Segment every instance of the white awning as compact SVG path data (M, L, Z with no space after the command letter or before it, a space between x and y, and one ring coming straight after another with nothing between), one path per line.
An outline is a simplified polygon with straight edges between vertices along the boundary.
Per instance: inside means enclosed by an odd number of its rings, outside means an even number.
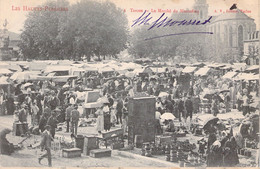
M210 68L206 67L202 67L204 68L201 68L197 71L194 73L194 75L199 76L204 76L208 74L210 70Z
M164 73L166 69L167 68L155 67L150 67L153 72L156 73Z
M99 68L98 71L99 73L108 72L114 72L114 69L111 67L102 67L104 68Z
M237 72L228 72L221 78L226 79L230 79L234 77L239 73Z
M250 73L240 73L233 79L236 80L259 80L259 74L255 74L257 75Z
M73 67L69 66L58 66L54 65L56 66L48 66L46 67L44 72L47 73L53 72L68 71Z
M255 70L259 69L259 65L253 65L249 67L245 70L252 71L250 70Z
M189 66L185 67L182 71L184 73L190 73L194 72L197 68L198 67L190 67Z

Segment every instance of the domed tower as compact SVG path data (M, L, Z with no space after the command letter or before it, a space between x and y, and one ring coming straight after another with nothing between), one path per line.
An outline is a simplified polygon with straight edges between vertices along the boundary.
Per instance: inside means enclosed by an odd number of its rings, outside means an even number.
M201 19L199 20L206 19L208 16L208 5L206 1L207 0L195 0L195 4L193 5L193 9L199 11L198 18L196 19Z

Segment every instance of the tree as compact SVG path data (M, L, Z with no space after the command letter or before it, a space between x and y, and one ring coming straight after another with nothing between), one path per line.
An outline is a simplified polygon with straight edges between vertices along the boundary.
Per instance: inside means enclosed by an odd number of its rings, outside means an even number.
M98 56L98 57L107 55L114 56L126 48L127 36L128 36L127 25L128 24L126 16L123 10L117 8L113 3L109 2L100 3L93 1L87 0L85 1L81 1L71 7L69 11L68 18L62 25L59 35L62 44L64 44L69 47L73 51L73 55L79 58L83 56L87 56L89 61L91 56Z
M130 39L130 44L129 53L137 57L150 57L159 56L163 58L175 57L177 55L181 56L181 57L186 59L195 58L198 60L204 60L205 58L204 54L203 45L205 45L205 37L209 35L201 34L182 34L189 32L202 32L206 30L204 25L199 26L197 25L184 25L180 26L176 25L172 26L167 26L155 27L149 30L148 29L152 26L146 25L134 31ZM174 14L168 19L173 21L192 20L194 21L197 17L194 13L179 13L178 14ZM162 37L149 40L144 40L152 37L157 37L160 36L164 36ZM178 34L180 35L169 36L173 34Z
M125 13L111 2L106 2L102 3L89 0L83 0L71 6L69 4L66 0L58 0L56 1L49 1L42 6L56 7L58 3L59 6L70 8L68 11L34 11L29 13L25 22L24 29L21 36L22 43L21 41L20 47L23 55L27 58L33 59L37 58L50 59L54 58L57 59L63 59L67 58L80 59L83 55L87 56L90 61L90 56L114 56L126 48L126 45L128 33L127 27L128 23Z
M20 47L21 51L25 58L30 59L35 59L39 58L46 59L57 58L59 55L59 51L62 47L57 38L59 31L59 23L62 16L68 14L64 11L58 11L44 10L39 11L35 11L29 12L26 20L24 25L24 29L21 35L21 40ZM50 1L46 2L43 6L54 7L58 7L58 5L64 7L68 7L69 3L64 0L58 0L56 1Z

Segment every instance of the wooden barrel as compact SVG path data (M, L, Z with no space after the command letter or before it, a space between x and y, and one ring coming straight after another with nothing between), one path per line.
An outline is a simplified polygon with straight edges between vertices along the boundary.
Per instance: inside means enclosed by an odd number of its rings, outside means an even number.
M143 143L143 140L141 135L135 135L135 140L134 141L136 149L137 148L141 148Z

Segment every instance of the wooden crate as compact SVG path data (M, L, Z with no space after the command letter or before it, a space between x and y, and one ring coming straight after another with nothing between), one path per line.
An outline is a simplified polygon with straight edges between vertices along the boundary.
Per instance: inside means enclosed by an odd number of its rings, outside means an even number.
M20 136L24 134L28 131L28 123L13 123L13 135L18 136Z
M172 140L172 136L156 136L155 139L155 143L158 144L170 144Z
M84 144L84 136L80 135L76 135L78 136L75 138L75 146L76 148L80 148L81 150L81 152L83 152Z
M62 153L62 157L69 158L81 157L81 149L77 148L73 148L69 149L63 149Z
M90 156L96 158L107 157L111 157L111 150L107 149L94 149L96 150L91 150L90 152Z
M83 153L84 155L88 155L90 154L90 150L97 149L99 148L98 143L97 137L90 137L88 136L84 138L84 142Z
M102 138L104 139L108 139L112 137L112 135L121 136L123 135L123 129L121 128L117 128L119 129L111 129L111 130L106 132L102 132Z
M124 148L124 144L122 143L114 143L112 144L111 145L111 149L114 150Z

